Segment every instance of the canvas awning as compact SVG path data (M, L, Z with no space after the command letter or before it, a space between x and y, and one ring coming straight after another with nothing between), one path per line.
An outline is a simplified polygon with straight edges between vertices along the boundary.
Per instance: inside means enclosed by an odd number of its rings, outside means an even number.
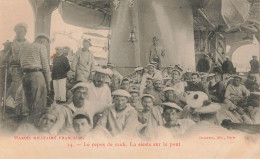
M225 22L229 28L235 27L240 25L244 23L247 19L249 15L250 7L250 3L246 0L222 0L222 3L221 14Z
M81 27L93 29L109 29L110 15L92 8L83 7L73 3L65 1L62 1L59 6L59 11L64 22L69 24Z

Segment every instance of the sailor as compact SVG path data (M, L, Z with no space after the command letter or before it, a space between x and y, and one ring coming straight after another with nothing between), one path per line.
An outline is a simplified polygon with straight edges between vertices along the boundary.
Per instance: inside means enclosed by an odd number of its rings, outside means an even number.
M138 119L140 123L139 130L141 137L149 138L153 138L157 136L156 131L153 131L159 126L163 126L162 109L160 106L156 105L154 105L155 97L149 94L143 94L141 97L141 102L143 109L140 111L138 111Z
M155 79L159 79L163 80L162 74L161 71L157 70L155 67L155 65L154 65L150 63L151 64L149 64L146 66L147 72L144 73L142 79L140 87L140 92L142 93L145 86L147 77L149 77Z
M170 66L167 66L166 71L163 72L163 78L170 77L171 77L172 72L174 68L172 65L168 65Z
M259 61L257 59L257 55L256 57L255 55L251 57L253 58L250 62L251 68L250 73L252 77L253 75L256 79L258 86L260 83L260 79L259 75L260 71L259 70L260 66L259 65Z
M78 112L80 113L75 114L73 118L73 128L75 132L75 134L81 137L86 137L89 133L91 131L92 127L89 115L83 112Z
M228 112L229 110L230 117L233 122L238 122L252 124L252 121L246 114L243 110L243 106L244 107L248 104L246 103L248 96L249 98L250 93L246 88L245 86L241 84L241 82L243 77L240 73L240 75L234 75L234 79L232 83L227 86L225 94L224 105L223 109L225 108Z
M172 74L171 73L172 80L167 83L166 84L167 87L172 87L174 90L175 88L175 92L178 96L182 96L185 90L185 88L187 85L187 83L186 82L181 80L182 74L182 72L178 69L173 69Z
M54 94L55 94L54 99L58 104L60 103L64 103L67 101L66 96L66 88L67 74L70 69L70 67L68 59L65 56L62 47L56 47L56 55L53 60L52 79L53 80Z
M209 95L208 90L208 89L204 84L200 82L200 77L199 79L200 75L196 72L192 73L192 81L187 83L187 87L185 87L185 90L188 91L200 91L206 93L208 95Z
M11 84L7 92L7 95L5 96L9 97L11 95L12 98L15 99L16 92L22 82L22 71L20 65L20 49L23 44L28 43L29 43L26 39L25 37L27 32L27 28L28 28L27 24L23 23L19 23L15 25L14 30L16 34L15 38L11 44L7 52L3 58L3 63L8 63L10 67L9 68L8 72L10 73L11 77Z
M58 120L55 125L52 129L51 133L54 135L58 134L56 133L63 134L70 134L70 135L74 133L73 124L73 117L79 112L83 112L88 114L89 115L91 124L93 123L91 117L93 117L91 107L88 101L87 102L88 92L88 86L86 83L80 82L73 86L73 89L72 87L71 91L73 94L72 98L68 101L68 103L61 105L54 105L59 112L59 115Z
M49 107L44 110L44 111L41 115L39 122L34 124L28 123L24 123L20 125L16 131L16 134L21 135L27 136L34 135L51 135L51 130L57 121L58 117L58 111L53 107Z
M206 53L205 55L204 53L203 58L201 58L198 62L197 67L197 71L200 72L204 72L208 73L210 69L210 65L208 60L207 59L208 55Z
M107 108L98 122L96 129L97 127L97 129L101 128L99 127L104 128L108 131L109 131L112 136L123 135L135 135L136 133L136 129L138 125L137 117L137 113L135 109L128 102L128 101L131 96L127 91L120 89L118 90L117 90L112 93L113 97L114 104L112 104L112 106Z
M20 60L21 66L23 73L22 83L25 97L27 105L29 109L29 121L37 123L43 111L47 105L47 96L50 91L50 81L51 81L49 64L47 54L47 47L50 41L48 35L40 34L36 36L34 43L25 43L21 46L20 51Z
M184 107L185 101L184 97L182 97L178 96L175 92L176 90L174 88L170 87L165 87L163 90L165 99L164 102L172 102L178 105L179 106Z
M162 104L163 108L163 117L165 120L165 122L164 127L168 129L175 137L179 135L184 134L187 129L191 126L195 124L195 122L190 119L179 119L179 115L183 109L174 103L170 102L167 102Z
M96 66L95 68L95 72L93 77L93 81L89 81L88 83L89 93L88 101L91 103L92 109L94 114L98 113L102 113L110 104L111 106L112 101L110 88L108 86L105 82L108 76L112 74L112 71L106 67Z
M71 70L75 72L75 77L77 82L87 82L89 79L90 75L94 68L94 58L93 53L89 51L89 47L91 46L91 40L89 39L84 39L83 42L83 48L81 49L77 52L76 53L73 59L71 66Z

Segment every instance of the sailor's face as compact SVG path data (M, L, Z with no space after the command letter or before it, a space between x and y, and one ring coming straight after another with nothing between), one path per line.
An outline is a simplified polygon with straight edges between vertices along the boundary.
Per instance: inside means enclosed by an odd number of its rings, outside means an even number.
M87 88L85 88L81 87L81 88L76 89L74 93L73 94L73 100L76 104L77 102L77 106L83 106L85 101L86 100L88 96L88 92Z
M15 30L15 31L17 38L21 39L25 37L27 31L26 30L24 27L17 27Z
M63 55L67 57L69 53L70 49L68 48L63 48Z
M139 94L137 93L131 93L131 100L133 103L137 103L139 99Z
M199 79L197 75L193 75L192 78L192 82L194 83L198 83L199 81Z
M145 111L149 111L153 105L153 99L149 97L143 97L142 101L142 105Z
M127 97L119 96L115 96L114 100L115 106L117 110L124 110L125 109L127 105L128 99Z
M154 81L154 86L155 90L156 90L160 91L162 87L162 81L156 81L155 83Z
M173 71L172 74L172 79L176 80L180 78L180 76L178 72L177 71Z
M169 90L165 92L165 96L166 98L167 99L171 101L175 100L174 99L174 91L173 90Z
M123 81L121 85L122 89L127 90L129 89L130 85L129 81Z
M221 81L221 80L220 76L215 76L215 81L217 82Z
M55 115L46 113L47 114L44 114L41 118L39 122L39 130L43 132L48 132L53 126L56 122L57 119Z
M96 72L94 76L94 83L96 87L100 87L103 86L103 85L105 82L107 76L105 74L98 72Z
M77 134L78 135L83 137L87 135L86 134L90 131L91 127L88 122L87 119L83 118L81 119L74 119L73 122L73 127L75 131Z
M152 80L148 79L146 81L146 86L147 88L151 88L153 85L153 84Z
M165 121L171 125L175 125L177 121L178 117L178 112L174 109L167 109L163 115L163 116L165 119Z
M234 78L233 82L234 86L239 86L241 81L241 79L239 78Z
M91 46L90 42L86 41L83 41L83 48L85 49L89 49L90 45Z
M147 69L149 74L155 73L154 72L154 66L148 66Z
M56 48L56 52L59 56L63 54L63 49L61 48Z

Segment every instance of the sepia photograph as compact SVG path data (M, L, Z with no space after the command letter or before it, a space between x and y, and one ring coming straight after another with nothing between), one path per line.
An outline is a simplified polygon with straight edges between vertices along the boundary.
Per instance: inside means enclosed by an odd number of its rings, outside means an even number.
M131 159L135 158L150 159L166 158L191 159L260 159L260 153L260 0L0 0L0 7L0 110L0 159Z

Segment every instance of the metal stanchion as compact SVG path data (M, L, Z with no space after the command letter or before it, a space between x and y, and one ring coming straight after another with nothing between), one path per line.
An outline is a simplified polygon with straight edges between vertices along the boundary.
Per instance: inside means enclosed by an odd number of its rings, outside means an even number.
M7 86L7 76L8 68L6 63L4 67L5 67L5 76L4 81L5 79L4 84L4 91L3 104L2 119L3 122L5 119L6 104L6 100Z

